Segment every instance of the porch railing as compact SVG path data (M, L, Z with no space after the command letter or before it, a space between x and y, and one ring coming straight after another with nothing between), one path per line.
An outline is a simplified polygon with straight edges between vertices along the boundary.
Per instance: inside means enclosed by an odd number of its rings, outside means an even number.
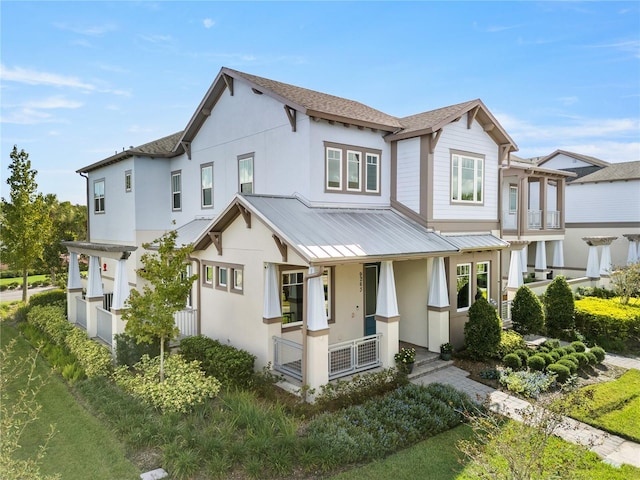
M381 365L380 356L380 342L381 334L377 334L331 345L329 347L329 378L330 380L376 367Z
M80 297L76 297L76 316L75 323L86 330L87 326L86 309L86 301Z
M103 294L103 309L110 312L113 302L113 298L114 294L112 291L111 293L107 293Z
M546 222L546 227L552 229L559 229L560 227L560 211L547 211Z
M273 336L274 346L274 368L275 370L286 374L302 382L302 345L298 343L279 337Z
M197 309L184 309L179 311L174 314L175 323L179 330L180 331L179 336L180 339L197 335L198 331L197 326Z
M503 324L504 324L511 321L511 313L512 301L503 301L501 307L501 317Z
M542 225L541 218L542 213L541 210L528 210L528 228L531 229L541 229Z
M97 307L97 337L104 341L109 345L112 345L112 316L110 312L102 308Z

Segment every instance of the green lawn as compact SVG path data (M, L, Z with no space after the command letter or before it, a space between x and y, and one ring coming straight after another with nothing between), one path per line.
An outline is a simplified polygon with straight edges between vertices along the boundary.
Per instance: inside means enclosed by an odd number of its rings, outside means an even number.
M0 278L0 285L7 285L13 283L17 283L22 286L22 277L18 277L16 278ZM41 275L35 275L29 276L27 280L29 284L35 282L41 282L49 278L49 276L43 274Z
M46 456L41 466L42 473L47 474L60 473L63 480L105 479L137 479L140 473L126 457L123 447L111 431L105 428L102 423L80 406L59 375L54 373L50 375L47 383L39 393L36 400L43 406L39 420L28 426L22 437L22 447L18 453L21 458L33 457L49 430L49 424L55 424L56 433L49 445ZM3 348L12 338L19 337L15 354L25 359L31 348L15 329L3 323L0 326L0 341ZM50 373L49 365L39 357L36 373L45 377ZM15 391L19 386L13 384L8 392Z
M585 387L581 392L587 394L586 404L573 411L572 416L579 420L617 435L627 438L636 442L640 442L640 370L631 369L615 381Z

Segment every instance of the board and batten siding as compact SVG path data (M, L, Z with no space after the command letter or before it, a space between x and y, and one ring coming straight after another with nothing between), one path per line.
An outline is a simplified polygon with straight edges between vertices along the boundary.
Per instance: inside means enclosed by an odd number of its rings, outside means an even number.
M566 223L631 222L640 222L640 180L629 181L576 184L569 184L566 189Z
M436 147L434 154L433 195L433 219L438 220L482 220L497 221L498 204L498 169L499 165L498 156L498 147L493 139L486 133L478 122L474 121L470 129L467 129L466 115L458 121L445 126ZM484 156L484 181L483 204L479 205L473 204L451 203L451 150L461 151Z
M420 138L412 138L397 142L397 167L396 192L397 201L416 213L420 213L420 185L421 181L420 174Z

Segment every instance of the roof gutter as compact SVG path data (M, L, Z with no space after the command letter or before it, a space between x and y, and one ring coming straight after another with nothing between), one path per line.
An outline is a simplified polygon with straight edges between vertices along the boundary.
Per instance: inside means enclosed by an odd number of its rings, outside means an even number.
M86 188L85 186L86 196L87 215L86 224L86 242L90 242L90 216L89 193L89 187L88 174L84 174L83 172L78 172L81 177L85 178L85 180Z

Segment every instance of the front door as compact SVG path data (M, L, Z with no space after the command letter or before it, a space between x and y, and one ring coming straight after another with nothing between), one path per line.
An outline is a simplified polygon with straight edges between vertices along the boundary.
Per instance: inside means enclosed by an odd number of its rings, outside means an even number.
M364 280L364 294L365 316L364 336L372 335L376 333L376 322L375 317L377 302L378 278L378 272L379 268L378 264L368 264L363 268L365 269Z

